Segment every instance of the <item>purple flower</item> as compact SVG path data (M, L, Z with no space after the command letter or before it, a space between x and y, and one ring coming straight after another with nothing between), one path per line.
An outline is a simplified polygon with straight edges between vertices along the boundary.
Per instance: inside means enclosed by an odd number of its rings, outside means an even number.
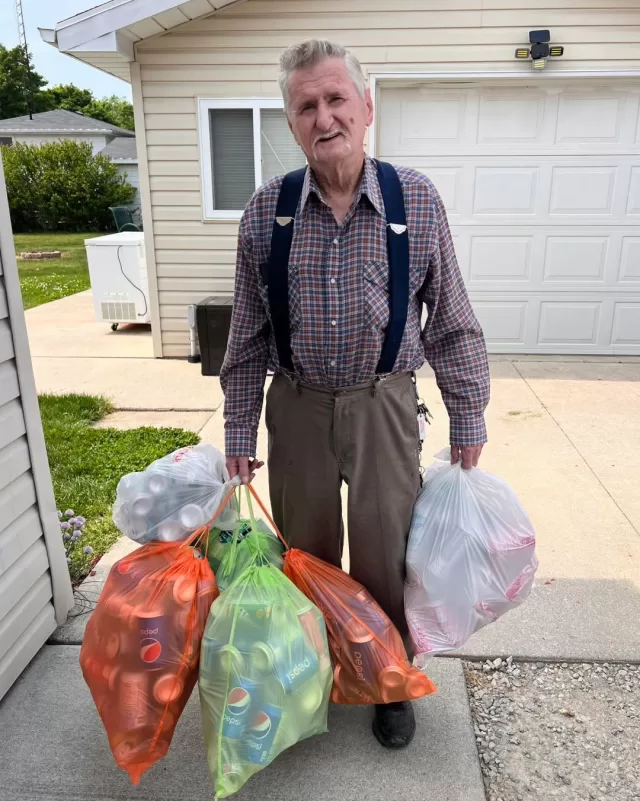
M76 521L76 518L74 517L70 517L72 518L69 518L68 522L70 525L74 525Z
M71 527L69 523L65 521L64 521L60 523L60 526L61 530L65 531L69 529Z
M69 518L74 516L74 511L71 509L69 509L65 511L64 516L68 517Z
M63 536L63 540L65 541L69 541L71 539L71 535L69 533L65 533Z
M82 525L81 526L85 524L86 520L85 518L81 516L77 516L76 519L76 525L78 524Z
M90 546L86 546L83 548L83 552L86 554L92 554L94 553L94 549Z
M77 529L82 529L84 525L84 522L82 522L77 518L76 518L73 524L76 530Z
M57 514L59 521L62 517L62 512L59 510L57 510Z

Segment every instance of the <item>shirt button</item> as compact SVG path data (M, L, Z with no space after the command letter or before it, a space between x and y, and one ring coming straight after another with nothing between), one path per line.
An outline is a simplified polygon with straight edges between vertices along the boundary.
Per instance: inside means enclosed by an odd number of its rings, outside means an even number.
M336 320L332 320L331 323L332 326L336 326L337 325L337 321Z
M336 366L336 361L331 359L330 364L332 367Z
M335 284L336 283L336 279L335 278L331 278L330 281L331 284Z
M339 240L340 239L336 238L333 241L334 246L339 244Z

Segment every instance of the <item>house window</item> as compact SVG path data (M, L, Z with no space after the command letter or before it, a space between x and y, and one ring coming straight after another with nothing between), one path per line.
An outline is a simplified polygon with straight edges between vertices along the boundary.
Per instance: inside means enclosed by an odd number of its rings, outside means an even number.
M1 137L0 135L0 146L4 145L7 146L11 146L12 144L12 137Z
M253 99L249 100L200 100L199 105L199 119L204 219L238 219L256 188L272 177L305 166L307 160L290 132L281 100Z

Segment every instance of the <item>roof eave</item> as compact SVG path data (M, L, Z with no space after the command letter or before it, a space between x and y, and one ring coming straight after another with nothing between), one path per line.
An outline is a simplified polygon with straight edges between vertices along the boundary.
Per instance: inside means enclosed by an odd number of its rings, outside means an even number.
M130 63L135 61L134 42L152 38L196 19L208 16L223 7L243 0L136 0L109 0L100 5L57 23L55 29L39 28L42 40L55 47L61 52L93 66L100 70L130 82Z

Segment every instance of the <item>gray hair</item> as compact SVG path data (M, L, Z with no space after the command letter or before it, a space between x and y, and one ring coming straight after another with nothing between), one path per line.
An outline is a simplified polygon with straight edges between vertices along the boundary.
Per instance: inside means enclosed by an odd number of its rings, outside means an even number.
M291 46L284 51L280 57L279 62L280 68L279 83L287 112L289 104L288 82L292 73L299 69L312 67L328 58L338 58L344 61L347 71L359 95L364 98L366 87L366 80L359 62L355 55L341 45L322 39L310 39L299 44Z

